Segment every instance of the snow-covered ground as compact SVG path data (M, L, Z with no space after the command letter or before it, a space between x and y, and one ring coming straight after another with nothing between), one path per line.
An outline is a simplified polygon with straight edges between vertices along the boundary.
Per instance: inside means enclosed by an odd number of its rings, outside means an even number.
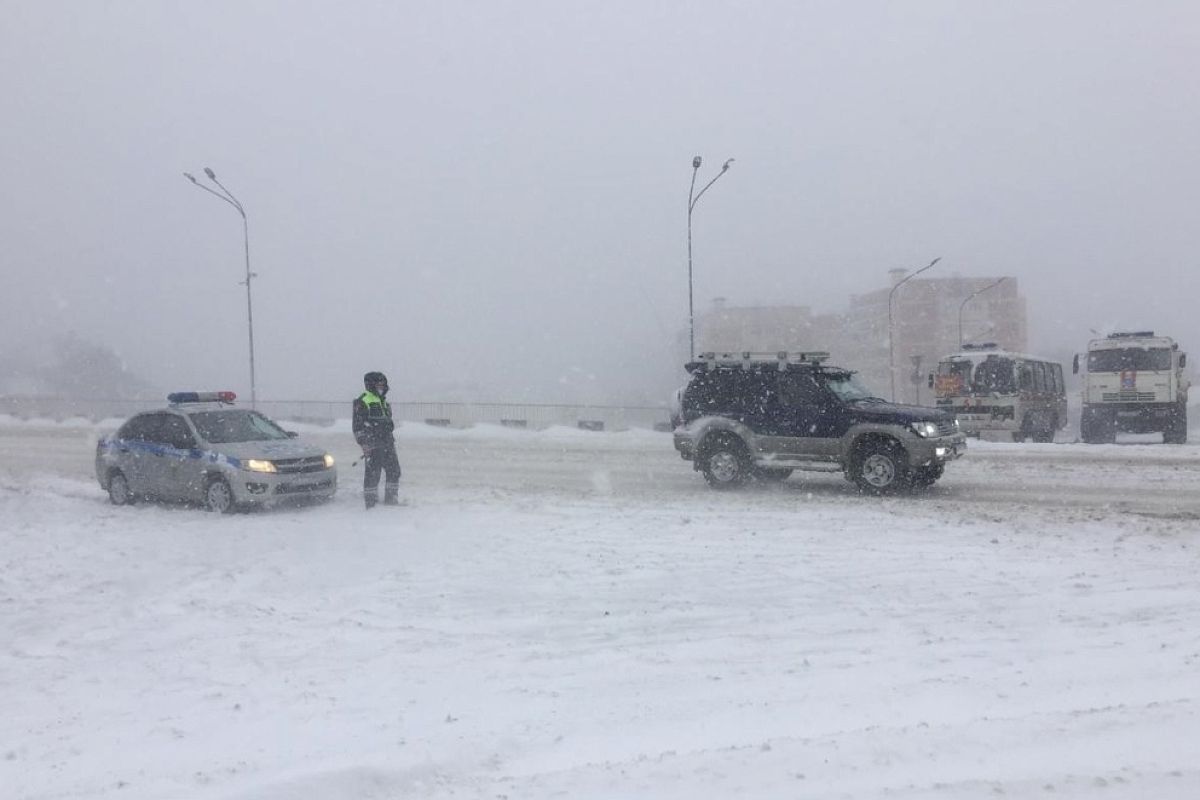
M672 451L669 434L403 427L400 439L408 508L362 511L352 442L341 428L305 431L340 457L342 491L329 506L225 517L159 505L110 508L90 473L95 426L0 423L0 796L19 798L201 798L278 800L376 798L912 798L1023 797L1200 798L1200 447L973 444L933 490L917 498L865 499L837 476L795 476L783 484L716 494Z

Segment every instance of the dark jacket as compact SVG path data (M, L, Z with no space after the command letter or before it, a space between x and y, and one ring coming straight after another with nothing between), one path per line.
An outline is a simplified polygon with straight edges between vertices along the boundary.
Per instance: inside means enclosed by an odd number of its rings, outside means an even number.
M352 429L357 443L367 447L393 444L394 424L390 405L385 398L367 391L353 401Z

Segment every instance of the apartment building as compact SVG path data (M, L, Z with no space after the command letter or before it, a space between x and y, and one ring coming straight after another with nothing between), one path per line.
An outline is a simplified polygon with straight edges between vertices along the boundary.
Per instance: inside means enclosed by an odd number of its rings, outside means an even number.
M809 306L729 306L722 297L697 317L696 351L725 351L828 350L834 363L857 370L865 384L883 397L894 397L898 402L927 403L931 401L925 378L942 356L959 350L961 343L994 342L1007 350L1027 351L1026 304L1015 278L984 277L915 278L900 285L907 273L893 269L885 286L851 297L846 311L835 314L814 314Z

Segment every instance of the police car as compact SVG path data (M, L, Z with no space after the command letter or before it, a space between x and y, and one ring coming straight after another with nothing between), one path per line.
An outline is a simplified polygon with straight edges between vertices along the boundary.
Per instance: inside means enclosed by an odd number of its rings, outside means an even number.
M257 411L234 407L234 392L181 392L168 395L168 407L134 415L113 435L99 439L95 462L97 478L114 505L129 505L142 498L199 503L214 512L226 513L255 506L268 506L290 498L330 499L336 492L337 474L333 456L296 438L297 434L287 431Z

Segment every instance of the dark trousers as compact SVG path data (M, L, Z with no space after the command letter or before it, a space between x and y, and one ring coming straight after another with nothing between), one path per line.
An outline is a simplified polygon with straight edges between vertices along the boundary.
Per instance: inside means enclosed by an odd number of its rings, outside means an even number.
M402 474L394 442L388 442L370 446L365 458L364 473L364 496L367 507L374 506L378 498L378 489L381 473L385 473L385 503L392 503L397 500L399 481Z

